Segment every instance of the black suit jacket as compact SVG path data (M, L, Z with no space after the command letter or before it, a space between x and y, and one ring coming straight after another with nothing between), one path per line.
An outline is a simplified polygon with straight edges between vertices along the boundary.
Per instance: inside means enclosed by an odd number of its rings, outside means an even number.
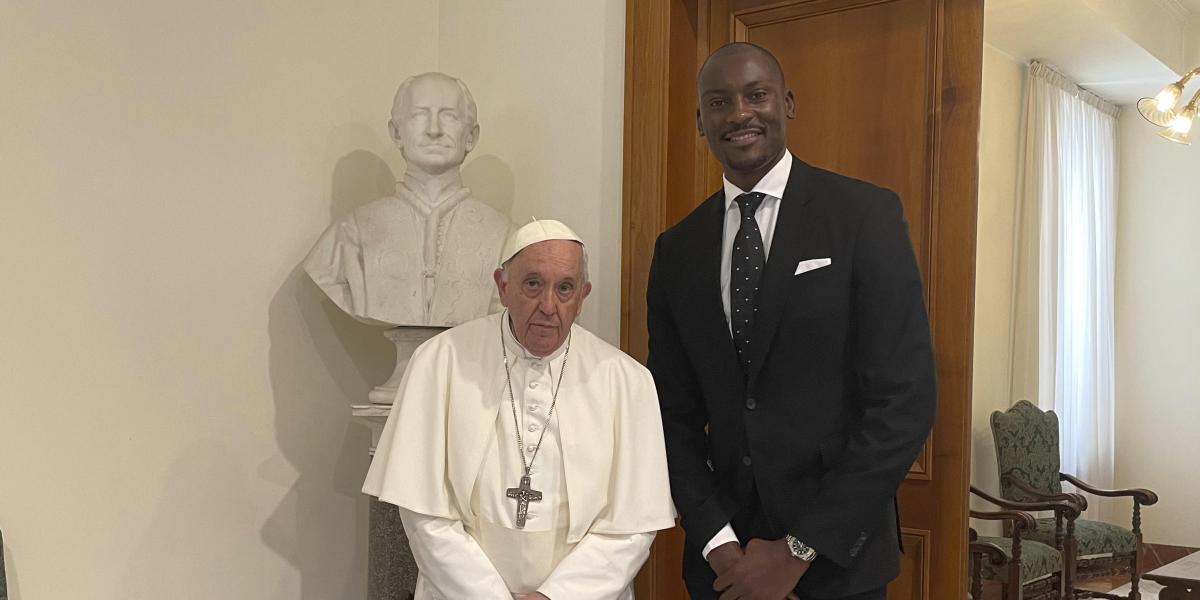
M649 363L660 397L673 497L687 536L685 579L712 576L699 551L723 525L732 521L743 544L752 536L775 540L790 532L820 554L796 590L813 597L837 597L881 587L897 575L899 540L894 495L931 428L936 405L933 354L921 280L898 197L892 191L793 161L760 288L752 337L751 369L747 374L739 367L720 298L720 267L725 208L723 192L718 192L658 238L648 285ZM830 258L831 265L795 275L800 260Z

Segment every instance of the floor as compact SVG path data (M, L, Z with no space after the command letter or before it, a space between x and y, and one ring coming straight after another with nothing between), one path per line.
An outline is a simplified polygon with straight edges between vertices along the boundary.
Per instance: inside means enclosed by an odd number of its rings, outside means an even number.
M1150 571L1196 552L1200 549L1158 544L1143 544L1143 562L1145 571ZM1130 588L1128 576L1120 577L1093 579L1077 583L1077 587L1118 594L1127 594ZM1155 583L1143 580L1139 585L1142 600L1157 600L1160 587ZM983 600L1001 600L1000 586L985 582L984 587Z

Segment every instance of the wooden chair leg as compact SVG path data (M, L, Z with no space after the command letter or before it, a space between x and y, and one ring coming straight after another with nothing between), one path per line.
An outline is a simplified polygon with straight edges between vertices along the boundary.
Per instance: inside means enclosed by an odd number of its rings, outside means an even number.
M1008 565L1008 573L1007 588L1005 596L1006 600L1023 600L1023 584L1021 574L1021 561L1022 555L1021 538L1018 532L1014 532L1011 553L1011 559Z
M971 597L975 600L982 600L982 581L981 572L982 562L987 558L982 554L972 554L970 563L971 565L971 574L970 589Z
M1132 561L1131 584L1131 591L1129 595L1129 600L1140 600L1139 584L1143 566L1142 557L1142 546L1141 517L1140 513L1141 505L1135 497L1133 504L1132 531L1135 537L1135 549Z
M1063 586L1063 597L1069 600L1073 600L1075 596L1075 592L1074 585L1076 572L1076 562L1078 554L1078 543L1074 535L1075 531L1075 523L1073 519L1068 521L1067 526L1067 534L1063 545L1062 552L1063 568L1062 572Z

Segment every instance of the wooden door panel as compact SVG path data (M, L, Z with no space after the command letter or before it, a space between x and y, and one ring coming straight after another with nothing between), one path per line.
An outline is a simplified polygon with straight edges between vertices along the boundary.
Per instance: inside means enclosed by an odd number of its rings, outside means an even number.
M903 549L901 560L901 574L888 585L888 597L892 599L907 598L930 598L930 531L905 527L901 532L901 541Z
M904 204L922 273L928 270L929 185L934 161L927 134L933 102L932 23L936 16L931 0L896 0L889 2L796 2L769 9L734 13L734 40L752 42L771 50L780 61L796 99L796 119L789 124L788 146L797 156L811 164L896 190Z

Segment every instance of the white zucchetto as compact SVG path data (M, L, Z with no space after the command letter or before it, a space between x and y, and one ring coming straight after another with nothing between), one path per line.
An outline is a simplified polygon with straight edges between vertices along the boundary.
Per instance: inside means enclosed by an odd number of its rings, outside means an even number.
M508 239L501 254L500 264L506 263L523 249L535 243L551 240L563 240L574 241L584 245L582 241L574 231L560 221L554 220L539 220L534 218L531 222L517 229Z

